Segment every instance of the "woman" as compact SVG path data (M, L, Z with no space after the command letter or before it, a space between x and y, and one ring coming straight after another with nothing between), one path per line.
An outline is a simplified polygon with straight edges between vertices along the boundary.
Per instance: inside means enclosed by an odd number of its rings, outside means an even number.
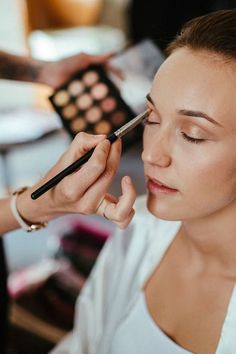
M137 215L126 231L116 233L106 244L93 271L78 300L75 326L72 337L68 337L54 353L141 354L163 353L236 354L236 292L235 288L236 272L236 217L236 55L236 9L212 13L190 21L168 48L168 57L156 74L151 90L147 97L147 105L150 111L144 133L144 143L142 156L147 184L147 198L141 198L136 205ZM110 206L105 210L108 217Z

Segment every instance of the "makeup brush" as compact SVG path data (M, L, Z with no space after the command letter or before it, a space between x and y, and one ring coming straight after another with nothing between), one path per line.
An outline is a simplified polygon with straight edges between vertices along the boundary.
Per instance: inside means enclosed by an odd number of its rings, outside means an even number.
M95 147L94 147L77 160L56 175L36 190L31 194L31 198L34 200L38 198L43 194L60 182L63 178L74 172L80 168L83 164L87 162L93 153L95 149ZM132 130L139 124L148 116L150 110L146 110L146 111L140 114L131 120L113 133L108 136L107 138L111 143L115 142L118 138L120 138Z

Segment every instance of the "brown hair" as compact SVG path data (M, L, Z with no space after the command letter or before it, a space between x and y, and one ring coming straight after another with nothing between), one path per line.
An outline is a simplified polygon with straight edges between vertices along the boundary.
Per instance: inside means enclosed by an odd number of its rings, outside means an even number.
M171 43L167 47L166 52L168 56L175 50L183 47L187 47L194 50L207 50L221 55L228 59L236 59L236 8L234 9L216 11L193 19L187 22L183 27L181 31Z

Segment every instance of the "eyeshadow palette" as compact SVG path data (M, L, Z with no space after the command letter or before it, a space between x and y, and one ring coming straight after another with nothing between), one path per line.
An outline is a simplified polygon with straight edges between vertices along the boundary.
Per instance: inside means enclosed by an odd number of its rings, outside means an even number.
M133 111L122 98L117 87L108 77L104 68L100 65L90 65L89 67L79 72L75 75L67 82L55 91L49 98L50 101L62 120L63 125L72 138L79 132L84 131L93 134L104 134L108 135L118 129L137 115ZM122 138L124 148L128 147L131 143L140 138L142 133L142 125L138 126Z

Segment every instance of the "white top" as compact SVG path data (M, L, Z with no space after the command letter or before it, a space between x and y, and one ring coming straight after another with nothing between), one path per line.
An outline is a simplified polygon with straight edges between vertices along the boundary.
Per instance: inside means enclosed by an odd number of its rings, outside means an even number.
M135 303L129 314L121 323L118 327L111 342L111 347L110 354L128 354L132 353L139 354L178 354L193 354L179 346L166 335L155 323L150 315L146 305L145 296L141 291Z
M89 278L81 293L77 302L73 334L68 336L51 354L110 354L111 347L114 336L120 324L130 311L144 285L162 258L175 236L181 224L180 222L160 220L150 214L146 209L146 197L139 197L136 204L136 215L133 221L126 230L119 230L107 241ZM216 354L236 354L236 287L234 287L223 326Z

